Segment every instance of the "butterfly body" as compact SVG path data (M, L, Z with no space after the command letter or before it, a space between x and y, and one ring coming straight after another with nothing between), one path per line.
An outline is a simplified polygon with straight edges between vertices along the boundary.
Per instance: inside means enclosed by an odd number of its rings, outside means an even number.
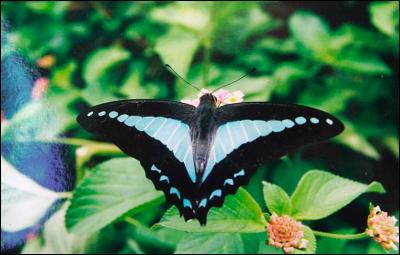
M213 95L209 94L204 94L200 99L199 105L196 109L194 117L192 122L190 125L190 130L193 153L193 160L195 165L196 177L196 186L200 188L201 184L201 180L207 164L211 148L214 141L215 136L218 126L218 122L216 116L216 99Z
M303 145L328 139L340 133L344 127L340 121L331 115L316 109L297 105L262 103L240 103L218 106L215 97L211 94L205 94L200 99L198 108L181 102L153 100L126 100L107 103L95 106L79 115L77 120L86 130L105 137L127 154L139 160L145 170L146 176L151 179L156 188L163 191L168 201L177 207L186 220L197 218L202 225L206 224L209 208L221 206L226 195L235 193L240 186L247 183L252 173L261 165L276 159Z

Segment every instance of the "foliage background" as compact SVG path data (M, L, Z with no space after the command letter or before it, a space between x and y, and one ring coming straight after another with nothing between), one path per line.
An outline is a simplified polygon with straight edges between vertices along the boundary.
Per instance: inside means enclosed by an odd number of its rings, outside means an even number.
M277 184L291 194L302 174L311 169L322 169L350 179L365 183L380 181L388 191L386 195L370 195L362 197L332 216L311 224L313 228L328 231L363 232L368 211L368 202L372 201L391 213L398 211L399 105L399 47L398 2L241 2L67 2L2 2L1 97L2 124L8 123L2 131L2 155L18 169L45 187L57 191L72 191L78 181L98 163L120 155L112 149L93 146L90 155L83 156L76 152L77 146L85 145L67 138L99 140L78 127L75 118L79 112L91 105L118 99L133 98L179 99L196 96L196 92L171 75L163 66L167 62L179 73L197 86L213 88L237 78L253 67L258 68L256 73L230 87L244 91L246 101L266 101L302 104L330 112L341 119L346 125L345 132L330 141L305 147L274 163L260 168L246 188L265 212L262 194L262 179ZM182 249L182 238L187 238L182 232L169 230L151 231L150 226L159 220L168 207L161 199L146 207L152 213L133 212L134 224L118 221L104 229L96 238L73 239L66 249L73 251L146 252L174 252L177 245ZM2 230L2 250L21 251L25 237L29 236L25 252L43 249L49 228L63 236L63 226L53 218L46 223L43 233L40 223L24 231L10 233ZM348 242L339 242L321 238L316 252L380 252L379 248L368 240ZM243 245L243 252L249 244L262 246L261 252L275 252L263 246L266 237L255 235L246 238L224 237L233 246ZM40 100L32 98L32 89L40 78L49 79ZM51 212L56 211L61 203L55 203ZM217 241L205 245L219 245ZM50 142L61 137L67 139Z

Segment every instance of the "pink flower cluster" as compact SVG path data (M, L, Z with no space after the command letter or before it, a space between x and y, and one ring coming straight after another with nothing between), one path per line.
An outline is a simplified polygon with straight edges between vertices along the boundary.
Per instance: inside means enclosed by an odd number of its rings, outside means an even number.
M213 93L213 94L217 99L217 105L218 107L223 105L235 103L239 103L243 101L243 97L244 95L242 91L238 90L231 93L229 91L222 89L220 89ZM212 92L206 89L202 89L200 93L198 95L196 99L185 99L180 102L186 103L197 107L199 107L198 106L200 102L200 97L204 95L205 94L210 93Z
M31 96L33 100L38 100L43 97L43 96L47 89L49 84L49 80L46 78L42 77L36 80L32 89Z
M397 219L393 216L389 217L387 212L381 211L380 207L376 205L370 212L368 219L368 227L366 233L370 236L377 242L385 249L391 249L398 250L397 244L399 243L399 227L395 226Z
M272 245L278 248L282 248L285 253L289 253L297 249L303 249L307 247L308 241L304 237L303 226L300 222L296 221L288 216L287 215L279 216L275 213L273 213L270 218L269 223L266 228L269 237L268 241L269 245Z

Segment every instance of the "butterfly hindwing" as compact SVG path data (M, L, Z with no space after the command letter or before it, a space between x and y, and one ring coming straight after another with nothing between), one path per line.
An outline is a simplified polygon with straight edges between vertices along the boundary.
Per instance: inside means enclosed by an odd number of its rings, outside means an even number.
M152 180L156 188L163 191L168 201L176 206L184 216L186 220L194 217L193 208L195 204L194 175L194 166L191 152L192 148L190 138L189 125L195 107L178 102L147 100L128 100L108 103L95 106L78 116L78 122L86 129L96 134L101 135L115 144L127 154L139 160L144 168L147 177Z

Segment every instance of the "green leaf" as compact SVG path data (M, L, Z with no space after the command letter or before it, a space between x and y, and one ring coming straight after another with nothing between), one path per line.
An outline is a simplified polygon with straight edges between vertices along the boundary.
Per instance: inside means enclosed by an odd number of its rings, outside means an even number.
M111 47L99 49L90 54L83 64L83 78L87 85L82 94L83 97L89 104L94 105L105 102L118 100L119 98L114 95L118 81L117 77L119 77L118 73L114 73L118 71L113 69L121 63L130 58L130 52L117 46L111 46ZM109 72L112 68L113 72Z
M130 232L129 241L133 241L137 243L142 251L142 253L158 253L165 254L172 253L173 250L175 250L176 246L179 242L186 234L185 232L179 231L172 229L166 228L162 228L155 230L150 229L146 226L138 222L132 232ZM132 243L130 246L135 243Z
M143 83L143 75L147 67L146 67L144 63L137 61L133 61L130 65L129 70L121 86L119 92L125 95L129 98L153 98L157 95L162 93L165 88L162 84L156 84L149 82Z
M192 32L177 28L173 28L168 31L168 33L160 37L157 42L154 49L160 56L164 64L169 64L178 73L182 76L185 77L191 62L199 44L199 38Z
M326 61L330 64L338 68L345 70L367 74L371 75L375 75L379 74L388 75L391 73L391 69L376 55L372 54L368 54L363 52L351 50L343 50L337 55L335 57L332 61Z
M175 254L246 254L255 254L259 253L260 249L260 245L265 239L265 234L251 234L229 233L190 233L184 237L178 245Z
M345 118L341 118L345 126L345 129L341 135L335 138L335 140L345 145L346 145L355 151L373 159L378 160L380 159L380 155L378 151L373 147L365 137L359 134L356 130L357 130L351 122L346 120Z
M208 24L210 19L209 14L209 3L183 2L179 2L179 1L171 4L156 8L153 9L150 16L153 20L177 26L181 26L195 31L202 31Z
M266 182L263 181L263 191L265 202L268 208L268 209L271 213L275 212L276 214L281 215L285 214L290 215L291 207L291 202L289 196L283 189L276 185Z
M394 135L387 134L389 135L384 136L383 141L383 143L386 147L388 149L398 158L399 158L399 138Z
M396 36L396 33L398 39L399 16L399 1L386 1L384 2L372 2L369 6L369 11L371 16L371 20L375 27L382 32L392 37Z
M281 25L281 22L271 17L268 12L263 11L260 7L263 3L255 1L249 2L245 4L235 1L213 2L211 26L212 30L211 38L214 51L221 52L227 55L234 55L243 50L245 47L246 40L253 35L260 33L265 33Z
M313 170L306 173L301 179L296 189L291 197L292 207L292 217L298 220L315 220L327 217L348 204L362 194L368 192L385 193L383 186L377 182L372 182L371 184L367 185L353 181L322 171Z
M302 12L297 12L290 17L289 23L289 27L291 32L296 40L301 43L304 47L318 53L324 52L326 48L326 44L329 38L329 28L326 23L317 16L313 14L306 12L300 11Z
M99 49L91 53L85 61L83 65L83 77L88 86L92 84L97 84L108 69L115 65L127 60L130 58L130 53L128 50L115 46L111 46L111 47Z
M258 205L250 195L249 193L242 188L240 188L235 195L228 195L225 199L225 201L222 208L212 208L208 213L206 226L200 226L199 222L194 220L186 223L179 215L178 210L174 207L171 208L165 213L160 222L155 225L157 227L161 226L189 232L239 232L243 233L248 232L260 232L265 231L266 222L261 210Z
M161 192L155 190L153 184L145 177L144 172L139 162L131 158L121 158L119 159L113 159L99 165L83 179L74 192L70 207L68 209L66 217L66 225L69 231L76 234L86 234L101 229L115 220L119 217L131 210L138 211L144 207L160 202L163 197Z

